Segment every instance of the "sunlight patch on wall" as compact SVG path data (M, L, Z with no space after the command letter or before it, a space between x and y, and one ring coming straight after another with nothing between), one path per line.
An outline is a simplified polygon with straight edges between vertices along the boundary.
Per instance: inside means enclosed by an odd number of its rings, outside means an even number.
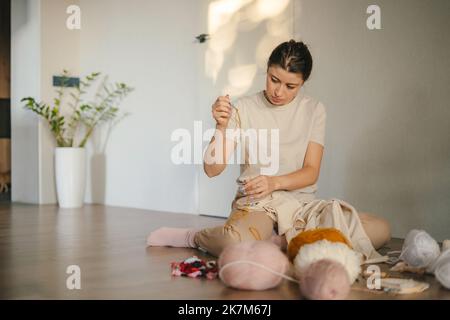
M291 37L293 33L293 10L288 10L291 0L218 0L210 3L208 9L208 32L211 36L205 54L205 68L206 76L216 83L226 60L228 61L227 52L231 51L236 42L238 36L244 36L264 23L267 31L262 34L258 32L257 44L247 56L255 56L254 60L247 63L231 66L227 76L228 82L223 85L225 93L236 96L246 93L251 87L259 68L265 71L268 57L275 46Z
M279 0L275 1L271 0L258 0L255 4L256 11L254 17L261 20L270 18L275 17L282 13L287 7L289 4L290 0Z
M226 25L230 21L234 14L240 10L244 6L254 1L255 0L220 0L210 3L208 10L208 30L209 34L214 34L221 26Z
M261 39L256 49L256 63L259 68L266 69L267 65L267 61L273 49L282 42L287 40L292 37L293 33L292 24L293 26L292 15L285 13L278 16L267 21L266 25L267 33L265 37Z
M229 84L224 88L222 94L230 94L230 96L239 96L243 94L248 91L252 84L256 74L257 68L256 64L251 64L249 65L243 65L232 68L229 72L228 75Z

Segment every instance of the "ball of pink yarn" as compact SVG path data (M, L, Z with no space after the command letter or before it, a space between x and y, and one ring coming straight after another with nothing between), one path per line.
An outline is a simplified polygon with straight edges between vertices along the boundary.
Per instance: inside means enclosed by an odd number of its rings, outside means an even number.
M299 275L300 285L300 291L305 298L313 300L341 300L346 298L350 291L350 281L347 272L344 267L344 266L337 262L325 259L323 259L311 264L303 273Z
M218 262L219 270L223 269L220 274L221 280L227 285L236 289L251 290L264 290L273 288L280 284L283 278L259 266L247 263L239 263L231 265L225 268L230 262L245 260L260 264L283 275L287 271L289 264L287 257L281 251L277 245L267 241L247 241L241 243L229 245L224 249L219 258Z

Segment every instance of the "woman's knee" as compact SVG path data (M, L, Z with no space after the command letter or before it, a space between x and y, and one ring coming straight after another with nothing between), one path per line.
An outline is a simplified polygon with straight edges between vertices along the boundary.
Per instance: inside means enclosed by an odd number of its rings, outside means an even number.
M210 229L206 229L201 232L197 233L195 239L195 243L202 249L215 256L219 256L223 249L228 246L234 244L242 242L242 238L239 231L234 229L231 225L225 225L223 226Z
M256 240L267 240L271 238L273 227L273 220L265 214L260 212L249 212L238 210L231 214L225 225L204 230L196 235L195 241L197 245L212 254L218 256L225 247L227 246L245 241Z
M366 213L361 212L363 213L359 213L363 227L364 228L374 247L378 249L384 245L391 240L391 227L389 222L385 219L381 217Z
M223 230L222 234L218 237L217 241L219 242L221 247L226 247L226 246L242 242L243 240L241 230L238 229L233 226L227 224L223 226Z
M381 241L380 240L381 244L380 247L384 245L391 240L391 226L389 222L386 219L379 217L377 219L377 225L378 225L377 229L379 230Z

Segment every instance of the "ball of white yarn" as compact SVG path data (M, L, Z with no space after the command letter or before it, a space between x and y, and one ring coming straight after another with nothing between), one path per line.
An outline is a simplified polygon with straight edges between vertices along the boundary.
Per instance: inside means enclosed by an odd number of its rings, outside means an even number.
M412 229L407 235L405 239L400 257L400 259L404 261L409 265L413 267L422 268L430 267L436 260L440 254L440 249L438 243L426 232L423 230Z
M443 252L434 265L434 273L436 278L445 288L450 289L450 249L448 249Z
M297 276L303 273L310 265L323 259L327 259L341 264L347 272L350 285L354 283L361 271L360 263L361 259L361 255L355 251L351 249L345 244L338 242L333 242L323 239L325 240L320 240L313 243L304 245L300 250L294 260L294 265Z

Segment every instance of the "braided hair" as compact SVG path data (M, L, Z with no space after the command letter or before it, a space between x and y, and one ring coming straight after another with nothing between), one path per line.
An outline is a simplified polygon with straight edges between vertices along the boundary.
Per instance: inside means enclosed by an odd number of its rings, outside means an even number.
M272 52L269 58L267 66L268 68L273 65L278 66L289 72L296 73L301 73L304 82L310 77L312 68L313 62L311 54L306 44L302 42L297 42L292 39L290 41L284 42L278 45Z

